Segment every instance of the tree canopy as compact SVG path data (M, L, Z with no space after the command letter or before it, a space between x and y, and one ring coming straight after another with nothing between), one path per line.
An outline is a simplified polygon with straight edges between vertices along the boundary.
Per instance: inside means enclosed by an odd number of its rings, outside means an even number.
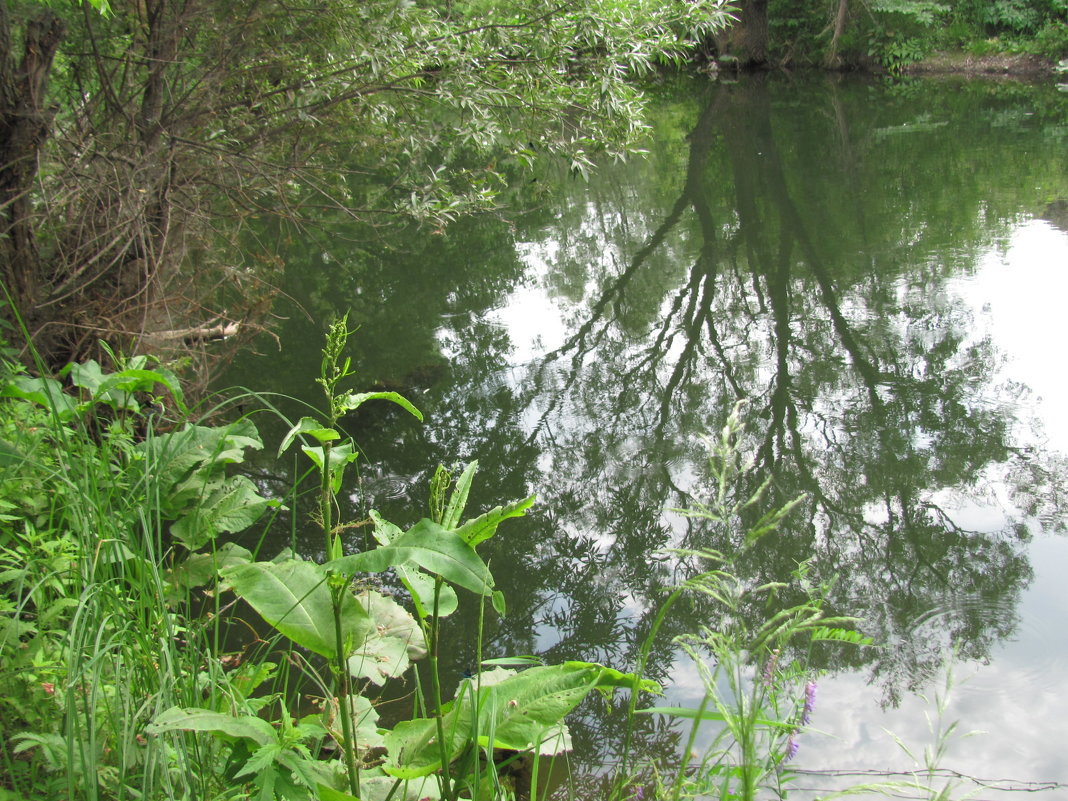
M38 348L56 362L79 355L101 337L159 344L199 323L226 315L234 322L269 294L270 273L231 247L249 217L271 213L299 222L324 207L371 222L413 217L440 226L466 211L493 207L510 171L545 156L561 157L582 173L599 153L625 154L642 130L642 99L636 81L660 63L678 61L729 17L725 0L609 0L474 2L391 0L329 0L300 7L271 0L125 0L52 9L33 2L0 0L0 237L4 281ZM205 300L229 296L234 302L228 313Z

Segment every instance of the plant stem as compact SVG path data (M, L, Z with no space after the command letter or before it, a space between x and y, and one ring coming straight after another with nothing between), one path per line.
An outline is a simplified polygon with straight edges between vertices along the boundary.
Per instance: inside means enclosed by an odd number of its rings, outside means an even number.
M629 769L630 753L633 733L634 717L637 706L639 690L638 685L643 675L653 643L665 619L668 612L680 597L686 588L685 584L676 588L661 607L658 612L648 635L641 646L635 671L635 686L630 694L627 712L627 722L620 762L620 772L617 776L613 793L619 792L626 780L626 775Z
M321 472L320 491L320 513L322 517L322 522L325 544L325 557L327 561L340 557L340 553L334 554L335 549L332 528L332 511L333 499L330 474L330 460L332 448L332 443L326 441L323 445L323 468Z
M442 766L442 792L444 798L453 801L454 797L452 791L449 769L449 748L445 738L444 724L441 710L442 706L442 698L439 671L439 599L444 579L437 575L435 583L433 612L431 620L430 637L428 652L428 663L430 668L434 706L434 714Z
M683 786L685 776L689 763L690 756L693 752L701 720L707 708L711 696L706 691L699 706L691 727L686 747L680 762L673 788L672 801L679 801Z
M352 723L352 709L350 699L350 675L348 670L346 649L342 639L341 612L342 593L347 592L347 586L341 585L332 593L337 661L335 668L339 712L341 716L344 744L342 749L345 756L351 794L358 797L360 784L356 752L356 745Z

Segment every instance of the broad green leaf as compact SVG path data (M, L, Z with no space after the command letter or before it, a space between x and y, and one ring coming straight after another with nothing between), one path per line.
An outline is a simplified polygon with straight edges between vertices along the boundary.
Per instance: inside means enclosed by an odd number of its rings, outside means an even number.
M204 585L215 579L221 569L230 566L252 562L254 557L251 552L235 543L227 543L215 551L206 553L197 553L191 555L167 573L167 583L176 588L190 588Z
M384 742L383 737L378 727L379 713L368 699L362 696L350 696L351 713L357 752L363 756L372 750L382 749ZM324 715L327 730L339 744L342 740L343 723L338 716L339 706L338 699L334 698L325 706Z
M326 583L327 573L323 566L300 560L290 560L283 562L257 562L224 568L220 573L237 594L250 604L269 624L298 644L328 658L335 658L337 654L332 597ZM341 614L342 637L349 647L359 647L373 626L366 611L347 589L342 595Z
M338 398L336 402L339 411L354 411L366 402L372 400L386 400L399 405L419 420L423 421L423 415L411 402L398 393L387 391L377 391L379 392L350 393Z
M372 509L369 513L370 518L374 521L373 535L378 543L382 545L387 545L403 533L402 529L390 522L385 520L377 511Z
M262 449L262 442L254 425L250 420L244 419L225 427L187 426L181 430L157 436L138 445L146 472L154 478L163 494L162 509L165 519L177 519L202 497L205 485L213 478L222 478L226 464L243 462L246 448Z
M366 679L382 687L387 679L400 676L407 670L411 659L419 659L426 655L422 634L417 623L407 611L393 600L376 592L365 592L357 596L357 600L364 605L374 625L364 641L347 660L352 677Z
M70 363L59 374L68 376L74 386L88 390L89 394L95 397L106 376L97 360L87 360L89 361Z
M437 777L429 776L414 780L401 782L399 787L395 787L398 783L398 779L385 775L379 768L361 771L360 788L360 801L436 801L441 798L439 783ZM323 801L334 801L323 796Z
M458 694L459 699L443 706L448 758L453 760L473 741L481 746L517 750L540 748L547 740L551 740L550 748L561 746L563 734L559 724L593 690L609 692L618 687L659 692L658 684L593 663L568 662L560 665L534 667L517 674L497 668L481 677L486 683L477 689L476 679L467 679ZM383 769L396 778L415 778L435 772L442 764L436 721L430 717L401 722L385 738L389 757ZM493 743L488 740L492 731Z
M434 609L434 594L436 582L435 578L421 571L414 566L404 565L394 565L394 569L409 593L420 617L425 618L430 616ZM458 599L455 591L450 584L444 583L439 590L438 601L438 618L450 616L458 607Z
M499 506L467 522L456 531L463 539L473 547L494 535L497 527L504 519L523 516L535 501L536 496L532 495L522 500L513 502L503 506Z
M272 768L275 761L283 752L284 746L276 742L267 744L256 750L252 754L239 771L234 774L235 777L259 775L262 779L262 774L266 773Z
M223 532L235 533L242 531L255 523L272 502L260 496L256 487L247 476L237 475L223 481L213 481L204 488L205 492L190 512L172 525L170 532L190 550L197 550Z
M133 394L137 392L152 393L160 384L170 392L180 407L183 408L183 395L179 381L173 373L165 368L143 369L147 359L131 359L131 366L117 373L104 373L95 359L84 363L69 365L67 369L73 384L89 391L95 401L102 401L110 403L116 408L139 410L140 406Z
M26 376L15 376L0 392L0 396L18 398L31 401L55 412L61 421L66 421L72 418L76 412L77 405L74 399L64 393L61 384L53 378L33 378Z
M491 667L527 667L544 665L544 661L541 657L530 655L506 657L487 659L483 660L481 665Z
M331 447L329 455L329 473L332 489L335 494L340 491L345 467L350 463L358 459L359 454L355 450L350 440ZM301 450L313 461L321 473L326 469L326 448L305 446Z
M351 575L360 572L382 572L394 566L412 563L427 571L442 576L446 581L479 594L492 593L493 580L488 568L471 546L462 540L457 533L448 531L432 521L425 518L388 545L358 554L342 557L327 564L332 568Z
M287 433L283 438L279 446L277 455L281 456L290 446L299 434L308 434L320 442L332 441L340 438L340 434L333 429L324 426L318 421L310 417L302 417Z
M542 733L540 742L538 746L538 755L543 756L553 756L573 750L571 734L566 724L561 722L557 726Z
M225 735L231 737L249 739L262 746L277 742L276 730L266 721L253 715L234 716L205 709L172 707L158 715L146 728L146 733L155 734L177 730L202 731Z
M361 801L361 799L344 792L331 788L325 785L319 784L316 789L320 801Z
M240 694L242 698L248 699L255 690L271 678L277 669L276 663L264 661L265 662L248 662L241 664L230 676L230 686ZM226 698L220 698L220 703L227 703Z
M500 617L505 618L507 614L507 608L505 596L501 591L494 591L491 597L493 607Z

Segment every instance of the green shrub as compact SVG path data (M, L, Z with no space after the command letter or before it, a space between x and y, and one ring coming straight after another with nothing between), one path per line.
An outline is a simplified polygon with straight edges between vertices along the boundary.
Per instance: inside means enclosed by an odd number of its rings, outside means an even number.
M1057 21L1049 21L1035 35L1028 48L1033 54L1052 61L1056 61L1068 57L1068 23Z

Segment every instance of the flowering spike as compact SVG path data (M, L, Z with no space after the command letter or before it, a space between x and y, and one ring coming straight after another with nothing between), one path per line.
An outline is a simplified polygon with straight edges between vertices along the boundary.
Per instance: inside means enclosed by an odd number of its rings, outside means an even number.
M810 721L811 716L815 703L817 684L815 680L811 680L806 684L805 693L805 699L801 716L801 725L808 725Z

